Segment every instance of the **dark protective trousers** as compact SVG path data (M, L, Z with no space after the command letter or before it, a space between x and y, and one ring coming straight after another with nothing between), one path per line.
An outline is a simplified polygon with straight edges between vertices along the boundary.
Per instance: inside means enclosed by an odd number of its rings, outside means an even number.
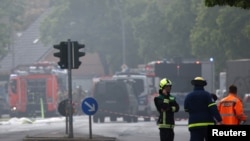
M207 131L208 133L207 128L208 127L197 127L199 128L195 128L189 129L190 133L190 141L208 141Z
M174 129L172 128L159 128L160 132L160 141L174 141Z

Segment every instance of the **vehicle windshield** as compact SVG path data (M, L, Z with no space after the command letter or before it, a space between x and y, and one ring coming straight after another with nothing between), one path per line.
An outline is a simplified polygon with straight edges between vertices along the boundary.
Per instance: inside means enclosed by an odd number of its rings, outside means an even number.
M135 81L134 85L133 83L135 90L136 88L136 92L138 92L140 94L144 92L144 83L142 79L134 79Z
M126 78L116 78L119 80L131 80L135 83L132 83L133 86L136 94L138 96L143 93L144 93L145 89L144 88L144 80L139 78L130 78L124 77Z

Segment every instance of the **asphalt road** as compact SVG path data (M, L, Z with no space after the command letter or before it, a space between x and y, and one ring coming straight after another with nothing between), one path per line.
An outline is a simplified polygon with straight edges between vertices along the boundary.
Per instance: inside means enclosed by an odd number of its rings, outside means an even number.
M83 137L88 139L92 136L93 137L99 136L111 137L115 138L119 141L159 141L159 131L156 125L154 119L149 122L144 122L143 120L139 120L139 122L135 123L131 123L123 122L122 118L115 122L110 122L109 119L105 119L105 123L95 123L89 124L90 122L88 116L80 116L74 117L73 128L73 132L74 138ZM0 124L0 141L21 141L27 136L34 137L39 136L50 137L48 136L57 137L67 137L65 119L61 119L57 121L45 120L42 122L27 123L19 124L12 123L10 124ZM185 122L177 122L175 129L175 141L184 141L189 139L189 133Z

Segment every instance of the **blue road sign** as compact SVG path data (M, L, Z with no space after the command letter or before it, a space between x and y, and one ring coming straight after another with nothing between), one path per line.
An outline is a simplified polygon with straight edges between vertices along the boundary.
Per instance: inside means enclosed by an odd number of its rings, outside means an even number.
M97 112L98 108L98 106L97 102L94 98L90 97L88 97L83 100L81 105L82 109L83 112L88 115L93 115Z

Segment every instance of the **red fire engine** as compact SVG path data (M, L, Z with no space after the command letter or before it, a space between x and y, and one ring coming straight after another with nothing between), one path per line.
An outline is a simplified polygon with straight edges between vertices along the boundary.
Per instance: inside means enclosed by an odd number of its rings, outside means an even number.
M12 72L9 79L8 89L9 99L9 103L11 110L11 116L33 116L38 113L43 114L47 117L48 116L52 116L57 115L57 109L58 103L66 97L67 87L67 70L61 70L55 63L45 62L37 63L29 65L21 65L16 67Z

